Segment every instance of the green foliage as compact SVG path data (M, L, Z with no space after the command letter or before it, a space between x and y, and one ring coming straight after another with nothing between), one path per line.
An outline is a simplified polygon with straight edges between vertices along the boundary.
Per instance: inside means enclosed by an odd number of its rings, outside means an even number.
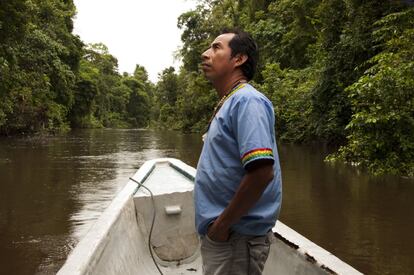
M68 129L66 116L73 103L73 88L75 84L77 66L80 56L81 41L71 33L72 29L71 19L75 11L72 1L61 2L44 0L35 2L22 1L2 2L0 9L0 34L2 38L0 48L0 73L1 77L0 92L1 109L0 114L0 133L6 134L41 131L56 131Z
M127 111L129 119L130 124L140 127L147 126L149 122L150 116L150 101L147 92L145 83L134 77L130 77L123 80L123 84L130 89L129 99L127 105Z
M378 29L374 34L378 41L382 42L383 50L368 61L370 67L358 81L346 89L352 104L353 116L347 127L348 135L348 144L342 147L336 157L368 168L375 173L383 173L404 174L414 176L414 45L414 8L407 11L390 14L377 22Z
M195 72L188 72L182 71L180 75L181 80L186 83L182 90L182 94L178 95L177 108L179 111L179 118L182 124L182 128L184 131L199 132L205 131L209 120L218 99L216 93L202 75Z
M178 77L175 73L175 69L173 67L169 67L169 68L164 69L160 75L159 76L159 80L156 87L156 92L159 102L165 103L171 106L174 106L176 102L177 98L178 86Z
M310 68L300 70L288 69L282 70L278 64L268 64L262 73L264 78L264 82L260 90L274 103L277 122L276 128L279 135L279 139L290 142L300 142L308 140L312 138L312 123L310 116L312 112L311 99L311 91L318 77L317 70Z
M180 129L187 132L195 132L204 131L212 112L217 99L216 92L210 86L201 74L194 72L187 72L183 67L177 76L174 69L171 67L166 69L160 74L158 82L155 89L155 102L153 106L153 116L154 124L158 127L165 127L175 129Z
M315 8L320 1L312 0L284 0L271 3L269 7L269 12L265 20L260 20L259 23L266 23L264 29L259 32L261 40L265 40L266 49L264 53L267 56L266 61L276 62L280 63L282 68L293 68L291 69L303 68L309 64L308 46L316 42L316 30L312 19ZM269 40L267 35L263 36L263 32L277 39Z
M260 52L259 70L254 79L255 85L270 98L275 107L278 135L281 140L296 142L322 141L343 145L336 157L368 167L375 173L412 174L413 145L412 76L412 21L413 15L410 6L403 1L386 1L378 5L378 1L344 0L311 0L245 1L233 0L217 1L205 0L199 2L198 8L180 15L178 25L183 31L182 38L183 46L180 50L183 66L176 78L179 84L171 85L175 100L168 100L159 89L155 97L163 98L153 113L173 127L188 131L202 130L206 124L217 99L216 95L199 71L200 56L203 51L223 27L240 27L250 32L259 44ZM165 84L158 83L159 87Z
M72 1L45 0L33 1L14 0L0 2L0 134L28 133L42 131L55 132L74 127L145 127L152 125L188 131L204 131L218 98L215 92L199 71L200 55L223 27L239 27L252 33L260 47L260 58L254 84L274 103L279 139L291 142L323 141L343 145L330 159L339 159L366 167L375 173L389 173L413 175L414 143L413 85L414 65L414 12L408 1L383 1L380 6L376 0L222 0L200 0L194 10L183 13L178 19L183 45L177 52L184 62L178 73L171 67L161 71L157 85L152 84L144 67L137 65L133 74L119 74L117 60L102 43L85 45L72 32L75 7Z
M379 6L376 0L366 1L336 1L322 1L317 10L318 26L321 30L319 42L324 56L322 73L313 91L312 99L313 109L313 116L316 123L315 132L320 138L331 142L343 143L345 138L344 129L349 122L352 114L351 107L345 88L351 85L363 74L364 68L363 64L375 54L375 42L371 35L375 28L374 23L385 14L389 13L392 7L388 1Z
M133 76L119 76L116 58L111 55L104 44L95 44L84 46L77 36L72 34L73 26L72 19L76 11L72 1L45 0L35 1L17 1L1 1L0 7L0 134L30 133L42 131L49 132L56 132L69 129L69 122L72 127L132 127L148 125L150 107L153 87L144 68L138 65ZM130 79L139 84L128 85Z
M107 47L101 43L88 45L84 50L84 56L80 63L80 67L77 86L75 92L75 104L71 111L71 119L73 127L82 127L86 128L95 127L111 127L115 128L140 127L146 127L149 123L149 117L152 92L152 86L148 80L148 76L144 67L137 65L135 70L132 76L125 74L123 76L119 75L117 62L116 58L109 53Z

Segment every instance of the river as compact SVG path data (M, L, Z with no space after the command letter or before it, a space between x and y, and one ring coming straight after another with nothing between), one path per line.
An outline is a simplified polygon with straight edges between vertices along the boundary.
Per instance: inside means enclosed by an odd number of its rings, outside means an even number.
M98 129L73 131L65 135L48 138L0 138L0 274L54 274L64 262L68 254L136 170L148 159L162 157L178 158L195 167L202 147L201 135L197 134L186 134L170 131ZM414 274L414 197L414 180L389 176L375 177L348 165L324 163L323 159L329 153L329 149L319 146L301 146L279 144L283 181L283 205L280 219L290 227L361 271L370 274Z

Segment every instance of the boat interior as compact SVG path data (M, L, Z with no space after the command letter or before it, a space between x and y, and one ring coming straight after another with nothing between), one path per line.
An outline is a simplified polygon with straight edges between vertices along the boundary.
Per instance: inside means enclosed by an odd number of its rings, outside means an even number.
M196 170L180 161L175 159L157 159L146 162L131 179L72 252L67 261L58 274L194 274L202 274L202 268L199 237L195 230L194 219L193 194L194 179ZM358 271L280 222L278 222L273 230L275 236L263 274L360 274ZM148 242L151 236L151 252Z

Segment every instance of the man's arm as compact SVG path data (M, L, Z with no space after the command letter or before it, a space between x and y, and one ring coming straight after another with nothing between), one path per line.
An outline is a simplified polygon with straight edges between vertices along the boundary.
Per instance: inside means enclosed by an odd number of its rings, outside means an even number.
M247 173L243 177L239 187L229 204L221 214L208 229L208 235L212 240L219 241L225 241L228 239L230 226L235 223L251 209L259 199L267 186L273 178L274 176L272 161L264 160L259 160L252 163L252 167L248 167Z

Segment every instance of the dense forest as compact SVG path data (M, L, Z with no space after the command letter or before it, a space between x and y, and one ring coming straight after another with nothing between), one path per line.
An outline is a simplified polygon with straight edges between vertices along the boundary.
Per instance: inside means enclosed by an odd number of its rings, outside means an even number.
M196 8L181 15L176 23L182 31L182 45L178 54L183 64L178 72L172 66L161 71L157 84L150 83L145 67L138 65L132 75L118 72L117 61L103 44L85 45L72 31L76 9L71 0L41 0L35 1L15 0L0 2L0 135L10 135L18 133L56 132L71 128L120 127L166 127L183 131L203 131L218 99L216 93L202 75L199 68L201 54L223 27L238 27L251 33L258 43L260 50L259 70L252 83L270 99L275 107L278 139L285 142L322 142L339 146L338 151L327 158L331 161L342 161L367 168L375 174L387 173L414 176L414 1L404 0L220 0L199 0Z
M145 68L138 65L132 75L118 73L117 59L108 53L106 46L102 44L85 45L78 36L72 34L73 26L73 17L77 13L73 1L49 0L28 1L24 0L0 1L0 134L7 135L42 132L53 133L71 128L113 127L139 127L148 125L153 86L149 81Z

